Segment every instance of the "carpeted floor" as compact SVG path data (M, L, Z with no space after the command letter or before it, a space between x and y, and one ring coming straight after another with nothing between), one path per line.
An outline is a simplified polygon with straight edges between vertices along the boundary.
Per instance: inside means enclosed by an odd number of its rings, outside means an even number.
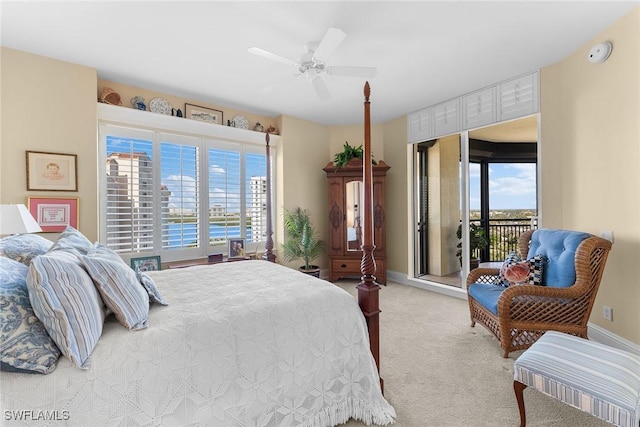
M397 415L396 427L485 427L519 426L519 414L513 391L513 363L522 352L511 353L509 359L504 359L498 343L483 326L470 327L467 301L391 282L379 292L380 306L381 373L385 386L385 397L395 408ZM609 424L530 389L524 391L528 427L552 426L571 427L603 427ZM357 281L341 281L337 284L355 296ZM352 420L343 427L365 426L362 422Z

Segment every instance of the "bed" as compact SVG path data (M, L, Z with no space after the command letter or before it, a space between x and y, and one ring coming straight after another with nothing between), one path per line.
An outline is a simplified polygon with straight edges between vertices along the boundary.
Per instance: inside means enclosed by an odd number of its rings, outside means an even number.
M55 358L55 344L47 357L41 356L40 373L0 372L3 425L130 426L336 426L354 418L369 424L386 425L394 423L395 411L382 395L382 382L379 376L377 285L372 281L375 272L371 229L365 220L363 246L363 280L358 286L358 302L344 290L327 282L274 263L271 223L268 216L266 249L263 259L141 273L134 273L116 254L98 243L91 243L75 229L66 230L51 247L39 240L41 250L30 258L14 257L30 267L26 282L32 307L65 357ZM69 296L69 304L82 299L82 305L73 316L61 316L63 309L47 306ZM365 87L365 142L368 130L368 83ZM36 326L32 314L28 328ZM123 287L113 282L137 284ZM69 328L65 335L56 328ZM26 290L17 296L25 299Z
M65 425L90 426L154 425L173 426L201 425L214 426L271 426L298 425L321 426L342 424L351 417L381 425L390 424L395 414L380 392L376 367L369 349L365 322L353 297L335 285L267 261L257 260L149 272L169 305L152 305L149 314L149 327L138 331L128 331L113 317L107 317L101 337L90 358L88 370L77 369L67 358L61 357L55 370L46 376L2 372L2 410L53 411L60 418L69 417Z

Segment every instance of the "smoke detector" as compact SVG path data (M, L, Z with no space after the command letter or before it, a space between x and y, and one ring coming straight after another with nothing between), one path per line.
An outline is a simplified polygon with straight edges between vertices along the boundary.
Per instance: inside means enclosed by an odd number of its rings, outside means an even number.
M587 58L589 62L594 63L602 63L606 61L610 55L612 49L612 45L609 41L605 42L599 43L593 46L590 50Z

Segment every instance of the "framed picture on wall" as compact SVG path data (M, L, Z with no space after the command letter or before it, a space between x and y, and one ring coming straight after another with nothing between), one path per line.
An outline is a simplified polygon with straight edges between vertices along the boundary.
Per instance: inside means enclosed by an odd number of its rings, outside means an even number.
M31 151L26 151L27 190L66 191L77 191L77 155L73 154L54 153Z
M219 124L223 124L223 113L222 111L185 103L185 118L201 121L209 123Z
M77 229L79 227L78 223L79 211L79 198L51 197L29 197L27 200L28 208L30 212L44 232L62 232L67 226L71 226Z

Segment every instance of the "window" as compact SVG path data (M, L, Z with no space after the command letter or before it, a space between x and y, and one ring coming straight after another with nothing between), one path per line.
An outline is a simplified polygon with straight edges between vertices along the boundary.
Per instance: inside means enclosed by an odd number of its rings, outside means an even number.
M263 144L223 141L211 137L145 129L127 125L101 123L100 130L102 176L101 181L101 215L100 240L126 257L136 254L160 254L165 261L203 257L210 253L226 251L228 238L246 238L248 252L265 243L266 235L266 157Z

